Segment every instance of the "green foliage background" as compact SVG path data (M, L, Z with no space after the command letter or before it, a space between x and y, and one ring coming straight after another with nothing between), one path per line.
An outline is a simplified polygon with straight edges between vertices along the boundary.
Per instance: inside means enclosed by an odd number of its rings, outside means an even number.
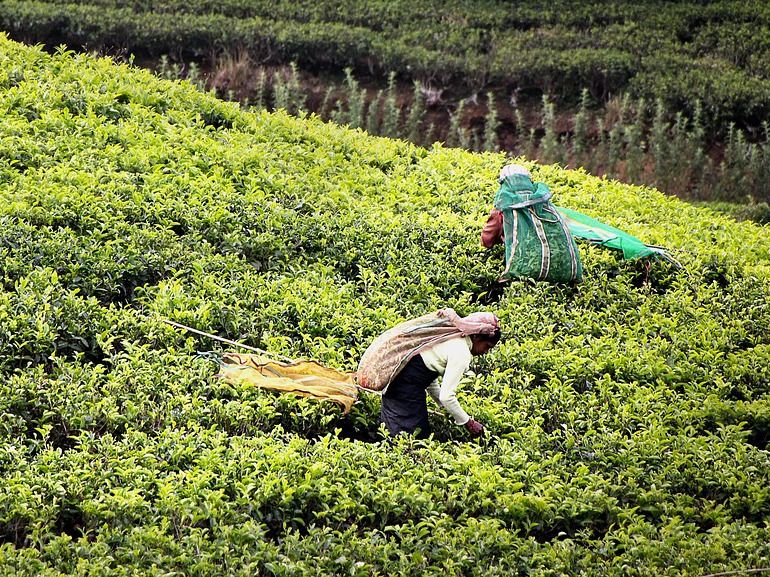
M549 166L527 165L554 190L556 200L674 251L685 271L654 262L649 274L611 253L581 244L587 280L577 288L514 282L496 302L493 287L502 253L482 251L477 240L504 156L435 147L429 150L288 114L248 113L194 89L100 59L21 46L3 38L0 42L0 538L0 572L10 575L494 575L527 574L688 575L770 566L770 407L769 230L684 204L659 193ZM334 407L221 383L206 352L216 345L175 331L160 319L171 319L289 356L305 356L349 371L372 338L397 321L445 306L496 311L504 328L504 340L465 381L460 401L491 433L477 444L442 416L434 417L435 439L383 441L377 431L378 399L366 395L347 418Z
M549 95L576 105L584 87L600 102L625 91L652 101L660 98L669 109L693 111L699 100L706 118L726 132L729 121L759 129L770 112L770 6L762 0L720 0L715 2L651 0L642 3L622 0L608 2L561 0L543 2L500 0L465 0L448 3L436 0L230 0L214 2L207 0L5 0L0 6L0 28L19 40L132 53L157 57L168 54L197 59L246 49L258 60L287 64L293 61L308 69L329 68L338 72L349 66L384 78L391 71L441 87L462 86L474 92L485 92L490 87Z

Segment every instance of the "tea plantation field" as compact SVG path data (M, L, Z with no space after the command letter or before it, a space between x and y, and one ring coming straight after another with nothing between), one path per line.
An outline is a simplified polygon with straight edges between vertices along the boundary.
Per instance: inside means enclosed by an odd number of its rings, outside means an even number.
M61 51L54 55L0 38L0 576L207 575L696 575L770 567L770 231L644 189L528 162L536 178L552 186L557 204L580 210L671 250L685 269L655 262L649 272L609 251L580 244L587 279L577 289L517 281L500 294L491 288L502 265L502 251L483 252L478 239L505 157L372 137L311 118L244 111L184 84L158 80L147 72ZM436 410L434 439L384 441L377 429L379 397L364 395L348 417L333 406L226 384L214 378L216 343L177 331L163 322L166 318L292 357L306 356L342 370L354 370L361 352L378 333L405 318L446 306L498 313L504 340L463 383L459 400L490 432L478 443Z

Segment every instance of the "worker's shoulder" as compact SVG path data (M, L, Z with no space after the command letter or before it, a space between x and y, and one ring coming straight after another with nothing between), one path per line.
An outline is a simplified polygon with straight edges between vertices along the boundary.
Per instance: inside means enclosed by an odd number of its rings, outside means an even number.
M458 335L440 343L431 348L435 353L446 358L453 356L467 357L470 358L471 354L470 352L472 344L470 337L467 337Z

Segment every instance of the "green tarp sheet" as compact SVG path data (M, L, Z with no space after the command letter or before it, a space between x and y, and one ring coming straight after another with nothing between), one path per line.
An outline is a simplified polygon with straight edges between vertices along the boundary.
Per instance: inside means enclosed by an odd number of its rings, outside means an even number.
M661 257L667 260L672 260L665 250L659 247L647 245L635 237L622 231L576 211L556 206L557 210L563 217L570 231L574 237L586 240L599 245L622 251L624 259L636 259L648 257Z

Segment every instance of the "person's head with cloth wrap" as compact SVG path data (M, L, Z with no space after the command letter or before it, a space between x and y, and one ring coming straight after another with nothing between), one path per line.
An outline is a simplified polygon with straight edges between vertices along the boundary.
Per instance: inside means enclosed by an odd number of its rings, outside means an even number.
M517 164L508 164L503 167L500 171L498 178L499 182L503 182L507 177L514 175L521 175L531 179L531 174L529 170L525 167L521 165Z
M495 346L499 341L501 334L497 317L493 313L485 312L479 312L473 313L465 317L460 317L453 309L449 308L438 311L438 315L448 320L461 331L461 335L470 337L472 342L471 353L474 356L479 356L485 354Z
M453 309L447 308L401 323L382 334L369 346L362 357L357 374L358 383L363 388L382 391L381 420L391 434L405 433L416 434L420 439L430 435L426 392L451 415L455 424L464 426L474 438L481 435L485 428L463 410L456 397L456 390L473 357L485 354L499 342L501 333L497 316L488 312L477 312L461 318Z

